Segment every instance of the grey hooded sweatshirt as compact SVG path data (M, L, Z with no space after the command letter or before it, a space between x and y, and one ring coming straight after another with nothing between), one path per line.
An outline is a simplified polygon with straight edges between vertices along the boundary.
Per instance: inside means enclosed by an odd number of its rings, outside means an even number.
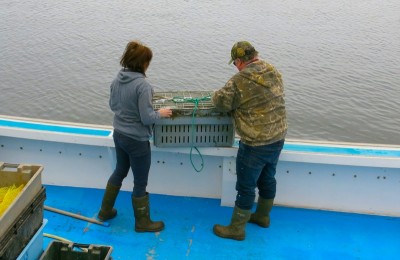
M145 77L142 73L134 72L125 69L121 69L116 77L111 84L110 89L110 94L109 105L114 114L113 126L116 131L134 139L140 141L147 141L152 135L152 125L160 116L159 112L154 111L152 104L153 90L152 86L146 81Z

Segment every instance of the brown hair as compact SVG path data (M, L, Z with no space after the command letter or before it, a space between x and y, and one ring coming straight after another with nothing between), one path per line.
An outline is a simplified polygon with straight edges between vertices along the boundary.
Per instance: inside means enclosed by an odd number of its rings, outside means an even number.
M141 73L145 75L145 71L149 65L153 55L151 49L148 47L137 41L132 41L127 44L127 45L125 50L121 58L120 63L122 67L127 68L132 71Z

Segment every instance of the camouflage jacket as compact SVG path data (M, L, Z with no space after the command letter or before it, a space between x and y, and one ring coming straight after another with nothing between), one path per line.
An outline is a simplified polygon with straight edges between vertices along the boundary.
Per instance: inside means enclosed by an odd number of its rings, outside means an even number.
M287 122L284 95L284 88L281 74L270 64L262 60L258 60L248 65L241 71L236 74L227 82L223 88L215 92L212 97L213 103L217 110L227 112L231 112L233 116L237 133L240 135L242 142L248 145L256 146L270 144L285 138L287 130Z

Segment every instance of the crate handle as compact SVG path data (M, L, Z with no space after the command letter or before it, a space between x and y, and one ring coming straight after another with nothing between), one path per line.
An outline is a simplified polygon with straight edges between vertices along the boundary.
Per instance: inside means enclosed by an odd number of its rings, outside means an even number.
M0 170L8 169L12 170L16 172L20 172L21 171L19 167L19 164L5 163L0 163Z
M0 169L3 170L7 168L11 169L17 172L22 173L22 172L28 170L26 171L31 171L32 169L32 165L17 164L13 163L0 163Z
M7 163L3 163L1 166L2 169L7 168L18 168L19 164Z
M73 248L78 248L82 250L83 251L87 251L87 250L90 246L90 244L75 243L71 243L67 246L70 247L71 250L73 250Z
M73 251L74 248L78 248L84 252L87 252L91 254L91 252L92 250L97 248L100 247L99 245L87 244L71 242L71 243L68 244L68 250Z

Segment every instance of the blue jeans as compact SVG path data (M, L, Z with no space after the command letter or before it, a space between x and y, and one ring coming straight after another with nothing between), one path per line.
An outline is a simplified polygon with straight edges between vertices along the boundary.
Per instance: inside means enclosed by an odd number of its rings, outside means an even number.
M113 137L115 145L117 162L116 167L108 182L115 186L121 186L131 167L134 179L133 196L136 197L142 197L146 195L146 190L151 162L151 150L149 141L138 141L122 134L116 131L114 131Z
M275 177L276 169L280 154L284 144L284 139L271 144L260 146L250 146L240 142L236 162L237 181L236 186L237 194L235 204L239 208L247 210L251 209L255 200L255 188L257 187L259 191L259 196L265 199L271 199L275 198L276 192L276 181Z

